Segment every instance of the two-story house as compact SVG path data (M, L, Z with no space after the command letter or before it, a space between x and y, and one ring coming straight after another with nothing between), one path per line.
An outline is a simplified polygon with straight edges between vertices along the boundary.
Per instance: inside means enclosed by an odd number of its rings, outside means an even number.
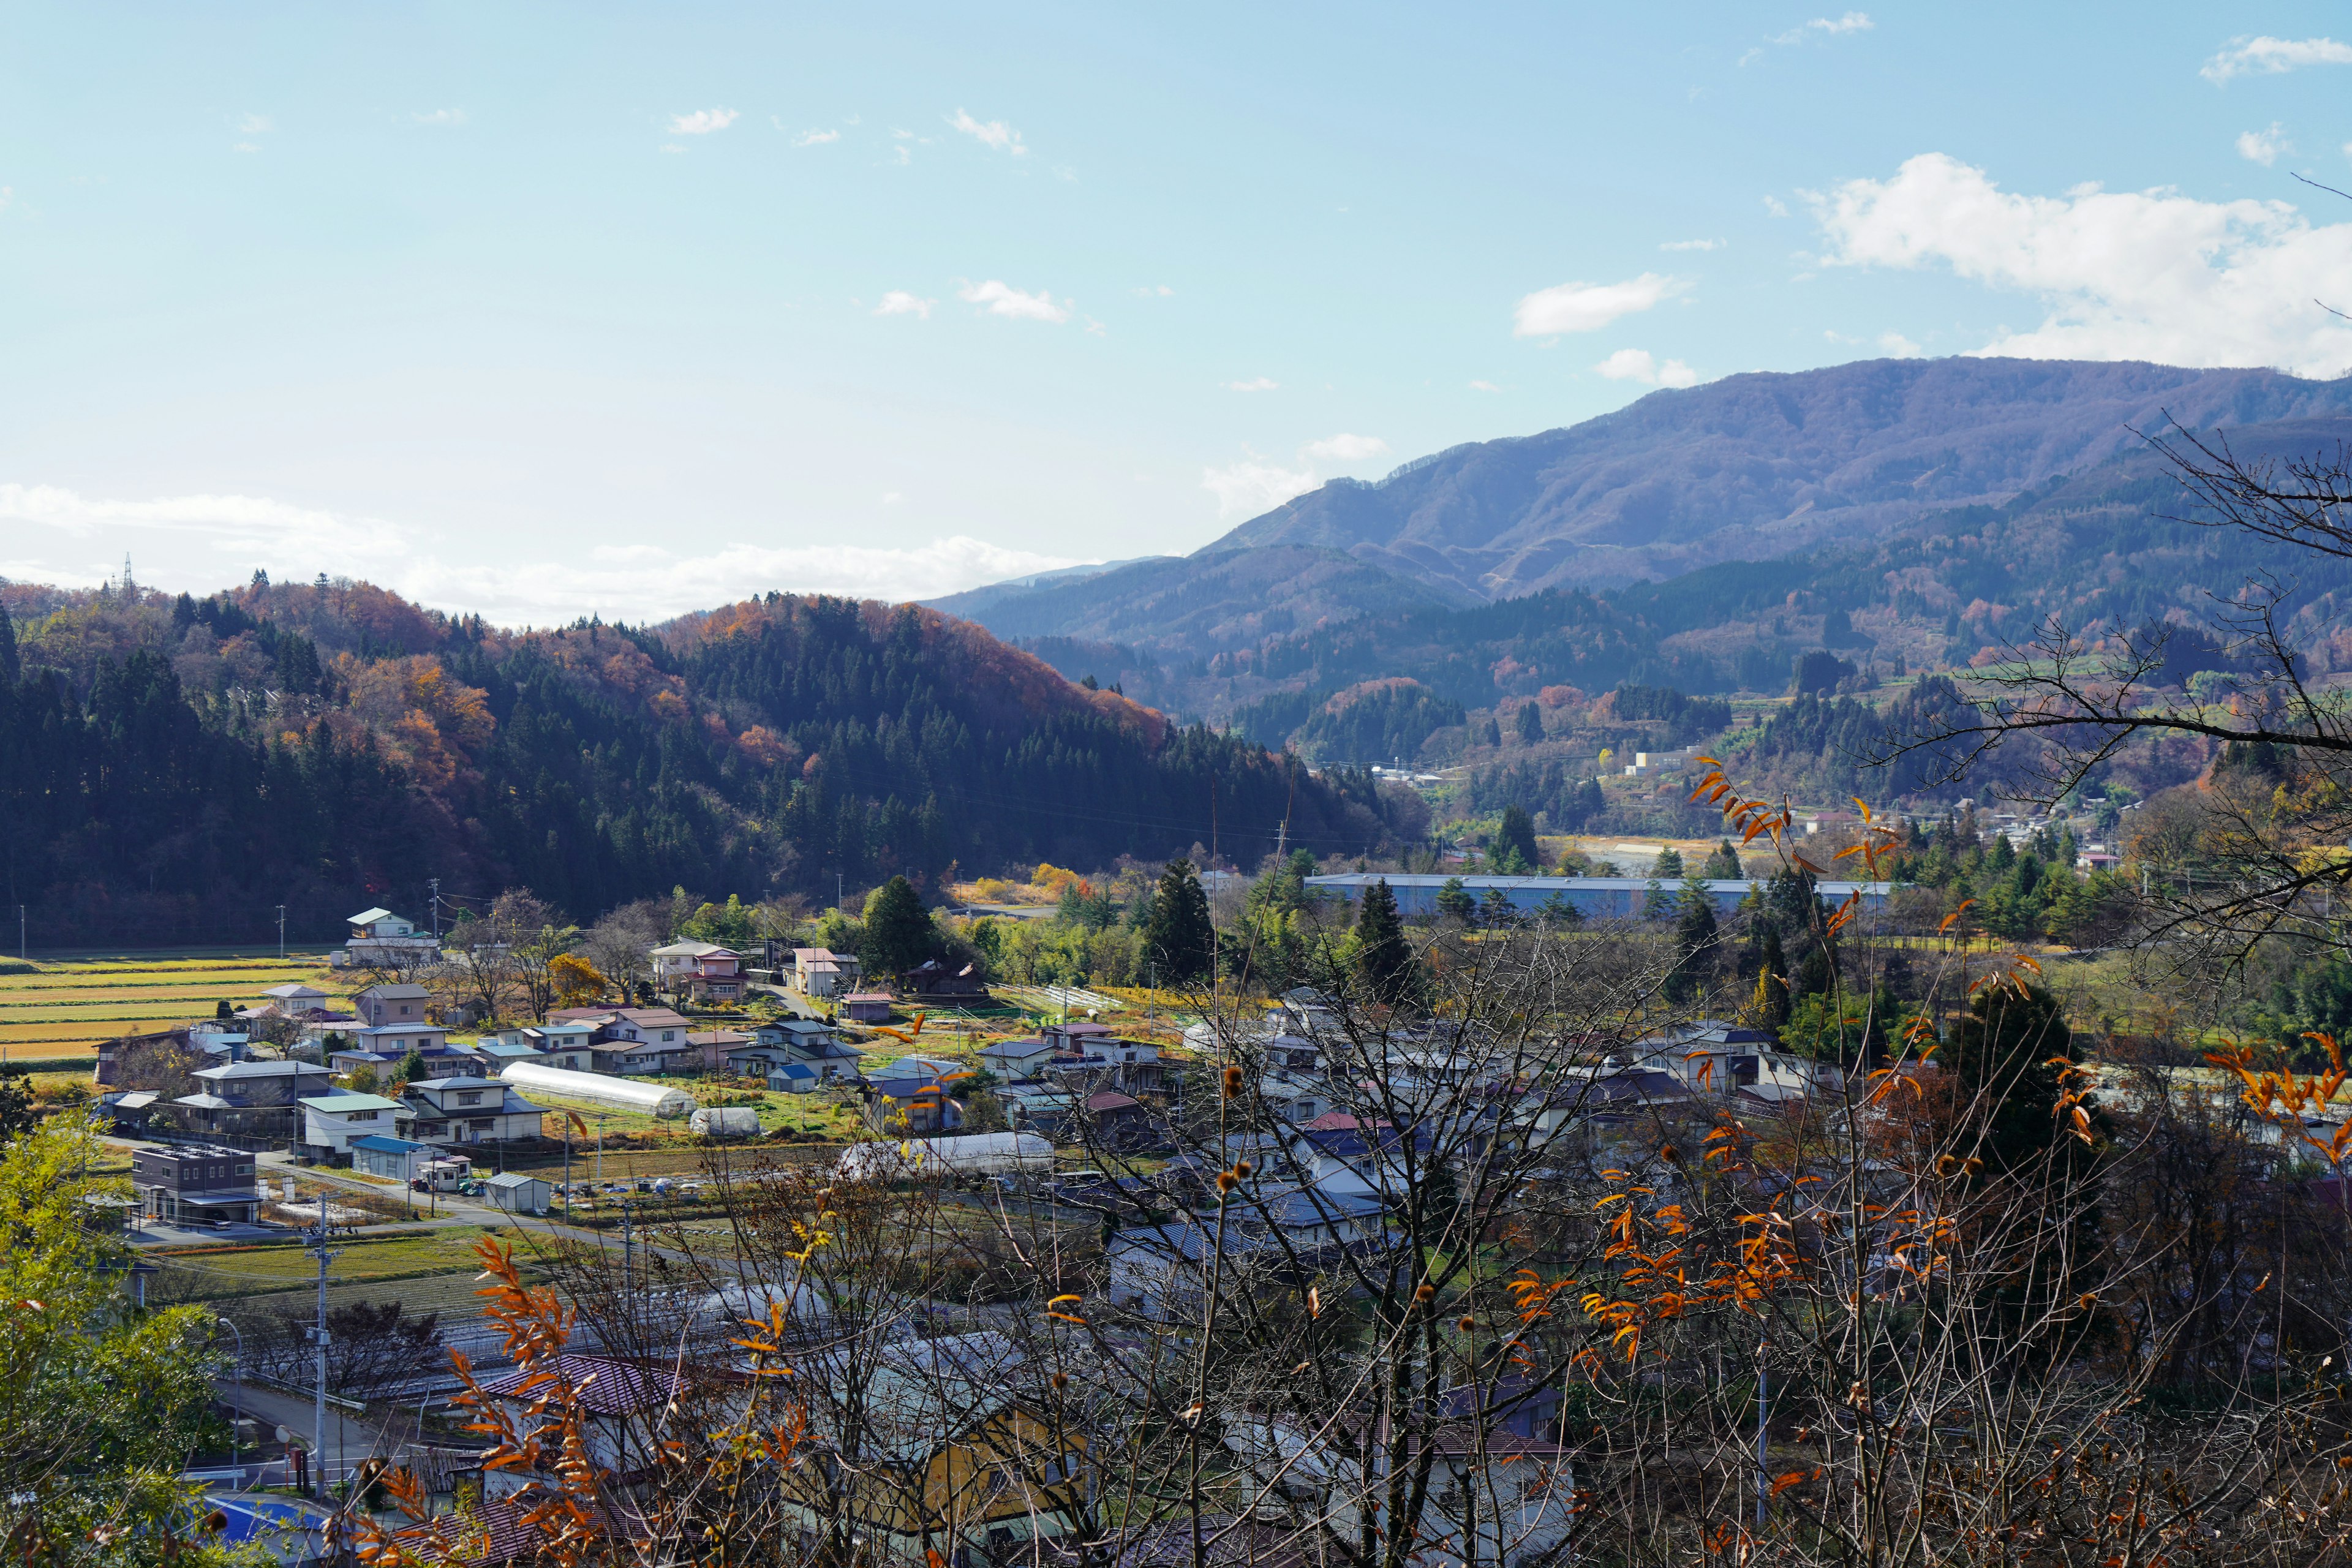
M267 988L262 994L265 998L264 1010L282 1017L300 1019L327 1014L328 993L296 982Z
M854 990L861 972L860 961L853 954L840 953L823 948L797 948L793 950L793 986L810 997L828 998Z
M836 1026L814 1019L788 1018L758 1023L750 1029L755 1044L787 1053L776 1059L798 1061L814 1068L822 1079L835 1081L854 1080L859 1077L862 1053L844 1042Z
M688 994L699 1002L730 1003L742 1000L747 982L741 954L724 946L683 940L650 952L656 987L673 994Z
M501 1081L469 1077L439 1079L407 1084L393 1130L394 1136L415 1142L441 1145L497 1142L540 1138L543 1110Z
M199 1137L248 1139L290 1145L300 1135L301 1098L333 1092L332 1074L324 1065L291 1060L246 1060L197 1069L193 1075L201 1087L198 1092L173 1100L164 1112L181 1131Z
M575 1019L552 1019L546 1024L507 1028L476 1048L488 1061L527 1059L518 1052L530 1052L529 1058L563 1070L592 1070L592 1046L596 1031L593 1022ZM488 1048L493 1043L503 1048L494 1055Z
M414 922L380 907L372 907L349 918L350 935L344 947L331 955L331 964L337 968L402 967L431 963L438 957L438 942L429 934L419 934Z
M204 1144L177 1144L133 1151L131 1181L146 1218L173 1224L212 1223L225 1220L252 1222L257 1218L261 1199L256 1188L256 1162L252 1152Z
M356 994L352 999L358 1016L369 1028L398 1025L425 1025L431 992L425 986L411 983L374 984Z
M1159 1047L1151 1043L1118 1039L1110 1026L1092 1022L1046 1026L1039 1030L1039 1037L1054 1047L1053 1054L1041 1064L1043 1076L1073 1089L1092 1092L1110 1089L1130 1093L1153 1093L1162 1089L1162 1069L1159 1062Z
M336 1159L349 1156L352 1141L391 1130L401 1102L376 1094L343 1092L305 1098L299 1102L303 1115L302 1148L314 1159Z

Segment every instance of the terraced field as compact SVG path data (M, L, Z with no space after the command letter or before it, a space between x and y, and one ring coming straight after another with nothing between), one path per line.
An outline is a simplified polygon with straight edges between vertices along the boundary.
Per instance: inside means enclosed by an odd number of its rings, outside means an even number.
M324 955L314 951L279 959L273 953L132 953L56 962L36 961L27 972L12 963L0 972L0 1046L12 1059L88 1058L100 1040L212 1016L222 1000L235 1006L250 1005L268 987L298 981L340 995L345 987L325 966Z

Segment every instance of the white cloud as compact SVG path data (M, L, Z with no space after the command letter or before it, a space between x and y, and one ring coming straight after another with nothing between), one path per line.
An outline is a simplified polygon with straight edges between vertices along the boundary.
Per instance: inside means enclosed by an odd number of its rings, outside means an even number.
M2283 152L2292 152L2292 145L2284 138L2281 123L2274 121L2266 131L2251 131L2241 133L2234 142L2237 152L2243 158L2267 167L2273 165Z
M270 133L275 130L274 122L269 116L249 112L243 115L237 122L236 129L241 135L248 136Z
M1782 46L1794 45L1812 37L1835 36L1874 30L1875 22L1865 13L1849 10L1837 18L1815 17L1796 27L1773 37L1769 42ZM1744 66L1759 56L1761 51L1752 49L1738 62Z
M1243 393L1277 390L1280 384L1264 375L1245 380L1234 380L1223 384L1226 389Z
M412 123L422 126L451 128L464 125L467 120L466 110L455 108L445 108L412 114L410 118Z
M1615 380L1629 380L1673 388L1685 388L1696 384L1699 379L1696 374L1682 361L1670 359L1659 364L1647 351L1637 349L1622 349L1593 367L1603 377Z
M2352 46L2326 37L2294 40L2262 36L2234 39L2202 68L2200 74L2219 85L2241 75L2282 73L2305 66L2327 64L2352 65Z
M1526 337L1598 330L1624 316L1647 310L1688 288L1685 281L1649 272L1616 284L1598 285L1574 281L1528 294L1518 302L1515 317L1514 335Z
M907 290L889 290L883 295L872 313L880 316L910 314L926 321L937 300L919 297Z
M1169 297L1174 295L1173 288L1164 285L1137 287L1133 291L1137 296L1148 298L1158 297Z
M911 163L911 151L908 146L901 144L891 149L894 154L897 166L906 166Z
M129 502L90 498L56 487L0 483L0 521L43 525L76 541L103 541L102 558L116 558L135 538L143 555L193 543L200 552L176 572L192 590L243 578L257 564L278 575L307 577L316 569L349 570L424 604L509 626L561 624L588 614L650 620L727 604L769 589L898 600L932 597L995 581L1080 563L1075 559L1004 547L960 534L908 548L796 543L773 549L738 543L701 555L677 555L651 544L604 545L590 549L586 564L543 561L524 573L468 552L454 563L418 546L424 531L383 520L318 510L248 495L201 495ZM10 575L38 581L94 584L104 572L32 556L5 563ZM174 574L148 569L159 583Z
M2041 297L2049 313L2034 331L2003 332L1978 353L2042 358L2142 359L2196 367L2274 365L2305 375L2334 376L2352 368L2352 324L2326 314L2315 299L2340 297L2352 268L2352 222L2315 226L2289 204L2273 201L2205 202L2168 190L2108 194L2088 184L2054 198L2005 194L1981 171L1937 153L1911 158L1890 180L1854 180L1812 200L1834 265L1908 268L1947 265L1963 279Z
M1489 393L1497 393L1502 390L1496 384L1483 380L1473 380L1467 384L1468 389Z
M247 142L242 142L234 144L233 151L241 153L257 153L261 149L257 143Z
M1790 215L1790 208L1776 196L1768 195L1761 197L1769 216L1776 218L1788 218Z
M842 133L837 130L819 130L812 129L803 132L794 138L792 144L795 149L839 142Z
M1014 156L1025 155L1029 150L1023 142L1022 133L1003 121L979 121L960 107L954 117L946 121L956 131L973 137L990 149L1008 153Z
M1877 345L1890 356L1901 358L1918 357L1924 353L1922 347L1899 332L1888 331L1879 335Z
M1219 516L1255 516L1288 500L1316 488L1320 482L1311 467L1297 470L1288 470L1275 463L1253 455L1224 468L1204 468L1202 485L1217 498Z
M965 282L958 288L958 297L970 303L983 306L988 313L1017 320L1034 320L1058 323L1068 321L1071 311L1066 306L1055 304L1049 290L1042 289L1032 295L1015 289L999 279L991 279L976 284Z
M740 117L738 110L727 108L712 108L673 116L668 126L668 133L677 135L701 135L714 133L729 128Z
M1356 463L1386 454L1390 451L1389 444L1382 438L1346 433L1340 433L1321 440L1309 443L1301 449L1302 455L1316 460L1337 463Z
M1661 243L1659 249L1669 252L1696 251L1704 252L1723 248L1728 242L1720 238L1708 238Z

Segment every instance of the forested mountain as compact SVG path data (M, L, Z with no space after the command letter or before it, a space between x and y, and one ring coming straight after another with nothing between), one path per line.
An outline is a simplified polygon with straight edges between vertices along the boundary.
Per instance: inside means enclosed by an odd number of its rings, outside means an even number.
M523 883L578 917L672 886L748 895L869 885L897 871L932 885L949 869L1166 856L1208 841L1254 861L1280 829L1326 852L1368 850L1384 836L1377 795L1355 780L1319 781L1250 742L1171 721L1117 693L1082 689L971 625L919 608L775 595L651 628L584 625L518 634L428 613L363 584L269 584L199 600L136 591L68 595L16 584L0 592L15 614L0 679L0 872L45 942L252 940L273 929L275 905L288 904L289 933L320 937L367 902L418 910L428 876L461 898Z
M2139 445L2133 430L2161 430L2169 420L2195 429L2352 415L2352 378L2318 384L2264 370L2198 371L2142 363L1958 358L1864 362L1803 373L1738 374L1695 388L1657 392L1612 414L1562 430L1460 447L1405 465L1379 483L1338 479L1236 528L1203 553L1278 545L1336 549L1419 581L1446 581L1482 597L1501 598L1570 584L1604 585L1672 575L1725 560L1758 560L1883 537L1936 510L2006 502L2019 491L2095 466Z

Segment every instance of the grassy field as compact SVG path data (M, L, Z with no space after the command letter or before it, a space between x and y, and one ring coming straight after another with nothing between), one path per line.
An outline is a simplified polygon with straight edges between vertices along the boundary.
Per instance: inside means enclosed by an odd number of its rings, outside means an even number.
M145 1255L159 1265L171 1288L166 1300L205 1300L239 1297L296 1289L316 1280L316 1266L310 1255L298 1243L161 1248ZM471 1248L483 1232L475 1226L446 1226L393 1235L356 1237L337 1243L329 1278L334 1283L380 1282L439 1276L478 1268Z
M299 982L341 995L345 985L327 969L322 954L218 953L196 956L178 953L130 953L44 962L0 973L0 1047L15 1059L88 1058L100 1040L212 1016L222 1000L235 1006L251 1005L268 987Z

